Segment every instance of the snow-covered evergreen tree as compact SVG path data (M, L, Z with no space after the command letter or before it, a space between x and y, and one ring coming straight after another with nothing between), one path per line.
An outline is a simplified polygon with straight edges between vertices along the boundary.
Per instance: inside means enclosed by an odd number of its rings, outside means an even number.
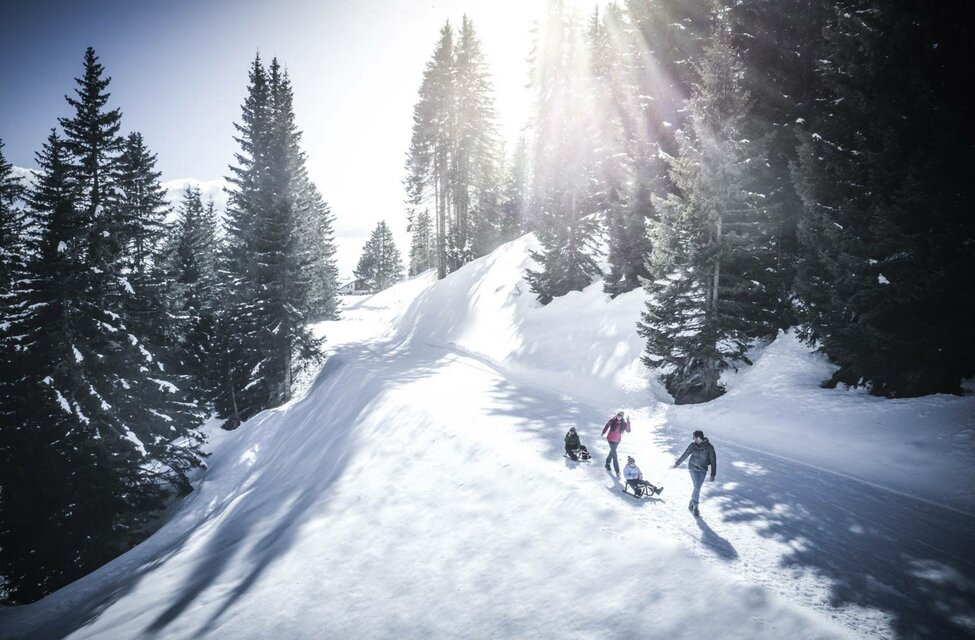
M17 362L10 319L20 312L22 302L17 293L26 277L26 263L27 259L26 214L22 205L25 191L21 180L14 175L12 165L6 161L3 152L4 141L0 140L0 430L13 424L12 414L17 398L18 391L15 385L17 379L16 366Z
M217 242L216 229L217 222L212 200L204 205L199 187L187 186L183 192L177 212L178 217L172 227L165 252L164 262L167 285L168 316L176 327L176 353L182 367L190 378L198 400L205 401L212 399L216 393L216 381L219 377L214 358L216 351L216 315L218 311L216 259Z
M718 380L721 370L747 360L745 353L753 339L774 335L776 328L770 297L768 218L760 197L751 189L750 163L764 161L761 147L742 138L741 130L748 112L748 97L741 84L743 69L737 53L729 43L726 29L719 25L700 65L700 83L689 104L690 116L685 132L678 136L680 153L672 162L672 178L679 192L657 202L660 218L653 229L652 277L645 282L649 297L638 331L648 339L643 362L661 371L668 388L678 403L708 401L722 393Z
M451 271L492 250L500 243L499 187L502 155L494 106L493 89L481 45L471 20L465 14L459 27L454 63L457 134L454 167L455 206L454 223L450 252L455 256Z
M500 241L500 188L501 154L493 103L493 92L480 43L470 19L465 16L456 36L449 22L445 24L431 60L426 67L414 111L413 134L406 164L406 178L411 230L416 216L432 204L435 212L434 227L438 273L441 277L494 248Z
M530 190L530 167L528 153L528 143L525 136L521 136L516 146L510 162L506 164L501 188L500 203L501 212L498 227L499 237L502 242L512 240L527 231L527 213Z
M971 139L970 106L956 80L967 72L965 24L932 7L870 0L846 0L833 2L817 67L823 86L813 115L805 125L793 178L804 205L798 229L801 249L796 288L801 300L802 335L840 366L827 384L865 385L874 394L895 397L960 391L960 381L975 372L975 306L971 277L975 264L970 168L975 160Z
M408 229L411 235L409 275L413 276L436 266L436 248L432 225L428 209L424 209L415 214Z
M280 404L291 398L293 378L297 371L320 357L319 341L312 337L306 326L311 317L310 303L314 268L329 268L329 249L314 246L313 236L328 237L330 224L322 201L311 189L295 120L290 80L275 59L266 70L257 56L251 68L249 92L242 109L242 122L237 126L241 151L232 170L226 243L221 262L223 311L219 320L221 327L219 367L224 373L219 409L227 415L231 427L262 409ZM316 229L307 229L312 216L326 216L326 221Z
M10 318L11 329L4 341L16 353L16 400L8 406L10 419L0 433L0 469L5 523L16 522L17 527L0 529L0 571L10 579L9 589L16 601L31 601L95 568L135 542L153 510L163 505L167 483L183 493L191 490L185 472L200 463L200 437L194 429L199 419L141 339L132 333L122 312L124 296L132 294L111 253L99 253L114 245L93 238L102 236L99 215L93 215L92 202L111 188L95 176L108 175L101 163L97 175L86 173L93 165L70 153L68 145L52 132L38 158L40 176L29 197L36 233L25 284L18 292L19 312ZM99 107L90 108L93 95L81 93L77 117L105 115ZM90 136L92 154L105 153L99 135ZM75 132L85 127L72 122Z
M392 233L385 221L380 221L374 229L364 247L355 272L355 277L364 282L369 291L379 291L385 289L401 280L403 275L402 261L398 250L395 245Z
M586 68L583 58L584 47L578 22L566 12L559 1L551 4L536 47L532 74L536 96L534 123L535 129L533 175L530 218L542 249L531 255L541 268L537 270L529 269L525 277L543 305L572 290L581 290L601 272L593 255L599 232L599 222L591 213L588 187L592 169L592 133L589 128L589 107L586 96Z
M304 196L300 202L303 213L300 231L303 250L307 253L309 262L308 268L309 282L306 297L306 307L309 320L313 321L338 319L338 270L335 257L336 251L334 232L334 216L325 200L314 184L309 179L304 188Z
M18 601L31 600L93 569L138 539L142 526L168 495L167 484L184 493L191 489L185 473L200 462L198 416L163 365L163 355L140 332L139 319L131 313L138 305L120 210L120 111L107 109L109 81L91 48L85 53L85 72L72 99L73 116L61 119L65 139L52 132L38 158L40 174L28 197L33 230L25 276L15 290L16 306L4 322L4 350L12 355L14 396L4 392L5 422L0 441L4 522L17 522L16 528L0 531L0 572L9 578L9 590Z
M121 237L127 270L135 274L136 279L146 277L154 263L155 254L164 231L164 223L169 210L169 204L160 181L161 172L155 169L157 158L145 145L141 133L133 132L125 140L123 149L118 161L115 197L112 206L116 209L115 216L118 222L117 232Z
M0 138L0 309L5 309L7 303L11 300L15 281L22 277L25 257L26 214L22 206L24 187L19 177L14 175L12 165L6 161L3 152L4 143ZM3 313L4 318L9 314Z
M609 269L604 278L604 290L612 296L640 287L640 279L648 275L646 264L650 251L647 224L654 212L644 185L657 183L662 172L661 162L647 151L649 137L643 123L638 82L633 71L641 61L641 52L633 43L633 37L623 11L617 5L608 5L602 16L595 10L586 29L590 63L590 88L596 139L593 144L593 165L589 199L597 210L603 213L606 224Z

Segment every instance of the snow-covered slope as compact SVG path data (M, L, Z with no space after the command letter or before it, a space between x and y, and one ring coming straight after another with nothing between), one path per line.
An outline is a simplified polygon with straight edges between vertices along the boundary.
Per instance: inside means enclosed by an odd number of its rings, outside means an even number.
M437 282L429 273L345 306L343 320L319 326L333 353L303 398L254 418L215 444L209 469L166 526L141 545L92 574L33 605L0 612L0 636L15 638L510 638L714 638L955 637L975 631L975 567L967 544L972 534L972 398L933 398L893 402L817 387L826 365L786 334L767 347L751 368L731 377L727 396L701 407L677 407L638 363L642 343L633 330L643 302L639 291L608 300L598 284L541 308L521 280L533 240L529 235ZM647 477L667 488L660 498L639 502L620 493L619 481L601 468L600 426L620 407L632 414L634 430L621 445L621 456L635 455ZM685 510L690 488L686 471L669 468L693 427L706 430L719 449L719 482L706 486L703 517L695 520ZM574 424L598 460L588 467L561 458L562 436ZM914 441L905 441L909 417L926 411ZM930 441L941 434L951 445L941 450ZM924 497L918 501L883 487Z

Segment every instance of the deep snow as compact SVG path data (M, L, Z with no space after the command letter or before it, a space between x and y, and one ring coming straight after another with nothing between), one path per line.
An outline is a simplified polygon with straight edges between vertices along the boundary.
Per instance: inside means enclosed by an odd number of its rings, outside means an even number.
M521 278L533 240L527 235L438 282L429 273L345 306L342 321L317 326L328 338L331 357L304 397L256 417L213 442L209 469L166 526L129 553L34 605L0 611L2 637L139 638L427 638L431 637L692 638L962 637L975 634L975 561L968 546L975 528L975 399L938 396L897 402L818 386L830 366L787 333L756 353L755 365L725 378L730 392L707 405L677 407L638 361L643 344L633 329L644 300L639 290L609 301L599 283L540 308ZM601 468L607 449L598 436L604 420L621 407L632 416L634 431L625 437L619 453L636 457L647 478L666 487L660 498L640 501L621 494L618 480ZM701 519L686 511L690 485L686 470L669 468L695 427L704 429L718 449L718 482L705 486ZM561 456L563 434L574 424L595 456L592 466L572 463Z

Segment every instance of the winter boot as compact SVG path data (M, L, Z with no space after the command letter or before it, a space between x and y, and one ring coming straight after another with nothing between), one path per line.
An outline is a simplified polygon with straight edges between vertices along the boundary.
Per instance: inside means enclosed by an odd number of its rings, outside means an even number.
M662 492L664 488L661 486L656 488L655 489L655 493L656 495L660 495Z
M692 499L689 503L688 508L689 511L694 512L695 508L695 504L693 500Z
M700 517L700 513L697 504L695 504L693 509L693 513L694 517Z

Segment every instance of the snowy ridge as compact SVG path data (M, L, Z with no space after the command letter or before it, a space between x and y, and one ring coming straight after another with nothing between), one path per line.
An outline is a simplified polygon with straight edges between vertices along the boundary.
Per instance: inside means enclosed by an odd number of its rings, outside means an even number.
M527 235L439 281L429 272L344 307L342 321L321 324L332 355L304 395L285 406L264 412L230 434L217 431L208 469L166 525L137 548L36 604L0 612L0 637L8 638L703 638L782 638L911 637L936 632L946 638L975 632L975 569L969 549L975 518L847 479L885 473L883 459L902 459L898 440L868 434L919 411L971 459L971 398L939 397L892 403L849 392L818 389L826 364L786 334L771 344L751 368L728 378L729 393L706 406L674 407L663 389L638 365L642 343L632 330L643 304L641 291L608 300L598 284L541 308L521 280L533 239ZM600 467L607 450L598 435L604 421L620 407L630 412L634 429L621 444L620 457L634 454L648 479L667 488L659 498L639 502L621 493L619 481ZM694 426L703 428L719 448L718 482L705 486L702 519L687 514L688 472L669 468ZM962 468L949 481L932 469L888 469L878 486L895 486L899 476L932 477L925 490L948 492L967 478ZM860 449L841 457L829 439L872 437L875 466L847 468ZM594 454L593 465L578 465L562 458L562 436L573 425ZM775 444L787 428L809 428L788 447ZM933 446L912 464L946 463ZM958 508L964 510L971 484L957 490ZM804 464L782 460L783 449Z

